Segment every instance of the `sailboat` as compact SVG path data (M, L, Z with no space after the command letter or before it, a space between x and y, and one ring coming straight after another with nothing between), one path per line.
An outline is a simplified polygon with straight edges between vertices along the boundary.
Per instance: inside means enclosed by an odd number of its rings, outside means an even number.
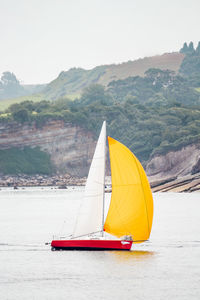
M80 211L77 217L73 234L68 238L61 238L52 240L51 244L52 250L130 250L133 243L140 243L148 240L151 231L153 215L153 198L148 180L142 165L132 152L124 145L109 136L108 141L110 159L112 186L112 191L110 204L106 218L104 218L105 210L105 175L106 153L106 123L104 120L96 147L86 183L84 196L81 202Z

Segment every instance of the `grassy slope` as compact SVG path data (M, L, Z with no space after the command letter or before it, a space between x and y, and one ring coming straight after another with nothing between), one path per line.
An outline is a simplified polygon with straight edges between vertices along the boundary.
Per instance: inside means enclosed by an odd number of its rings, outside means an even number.
M16 98L10 99L0 100L0 111L4 111L6 109L11 105L15 103L19 103L27 100L35 102L38 102L42 100L43 99L43 95L41 94L42 95L37 95L23 96Z
M147 57L133 61L126 62L121 64L113 65L108 66L106 71L104 75L102 76L98 82L99 83L105 85L114 80L123 79L124 79L131 76L143 76L146 71L150 68L156 68L164 70L164 69L168 69L172 70L176 72L179 70L181 64L184 57L184 54L178 53L179 52L176 52L172 53L168 53L151 57Z
M43 92L47 99L57 99L62 97L66 97L67 95L79 93L83 88L89 86L90 84L98 82L99 78L103 75L105 71L105 67L104 66L101 66L94 68L91 70L86 70L79 68L73 68L66 72L61 72L58 77L47 85Z
M184 57L184 54L176 52L174 53L168 53L161 55L154 56L127 62L120 64L116 64L96 67L91 70L78 69L74 68L66 72L61 72L59 76L45 87L44 92L37 95L25 96L17 98L4 100L0 100L0 111L6 109L10 105L15 103L19 103L26 100L30 100L35 102L44 99L57 99L63 97L67 97L73 100L75 98L79 98L82 89L93 83L97 83L101 84L106 85L111 81L126 78L130 76L143 76L145 72L150 68L154 68L167 69L173 70L177 72Z
M168 53L161 55L154 56L127 62L121 64L102 66L97 67L91 70L78 69L74 68L66 72L61 72L61 74L45 88L44 93L45 96L50 99L56 99L60 97L65 97L70 94L80 93L82 89L86 87L92 83L97 83L105 85L114 80L123 79L132 76L143 76L145 72L150 68L168 69L173 70L177 72L179 68L184 57L184 54L176 52L174 53Z

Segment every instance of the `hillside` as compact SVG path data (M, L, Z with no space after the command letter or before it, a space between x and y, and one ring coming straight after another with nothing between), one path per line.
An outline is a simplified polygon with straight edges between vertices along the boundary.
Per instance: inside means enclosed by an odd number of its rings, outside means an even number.
M97 83L106 86L112 81L115 80L124 79L131 76L144 76L144 73L150 68L158 68L162 70L169 69L178 72L179 69L185 55L182 53L175 52L173 53L168 53L161 55L154 56L127 62L119 64L100 66L90 70L86 70L79 68L74 68L64 72L64 71L60 73L58 77L53 81L49 83L43 91L44 98L49 99L57 99L72 94L79 94L83 89L91 84Z
M64 110L61 102L53 104L49 102L35 103L33 107L30 103L26 103L26 108L29 104L29 110L14 106L8 119L1 119L0 126L0 173L7 174L50 174L56 171L78 176L85 176L88 170L97 137L103 120L107 119L107 133L130 148L147 169L148 175L158 179L189 174L199 172L200 142L200 108L178 107L174 105L165 107L159 106L157 108L135 104L129 100L121 104L104 105L100 103L86 105L81 110L77 110L75 106L70 107L67 102Z
M22 85L26 93L26 95L30 95L37 94L42 92L46 86L46 84L25 84L23 85Z
M26 85L22 85L20 82L13 73L12 73L8 71L2 73L2 75L0 79L0 101L11 100L11 102L14 102L16 98L16 103L20 97L27 96L40 93L44 88L46 84Z
M142 58L134 61L125 62L125 63L118 64L107 66L106 71L100 78L98 82L100 84L106 85L107 86L111 81L115 80L124 79L128 77L141 76L143 77L145 73L148 69L155 68L163 70L169 69L174 71L177 73L183 60L184 56L184 54L178 52L175 52L171 53L166 53L162 55L160 55L149 57Z
M29 101L38 102L42 100L43 98L44 97L40 94L36 94L32 95L28 94L27 95L14 98L4 99L0 100L0 112L4 112L3 111L8 109L8 107L14 104L18 104L25 101Z
M164 70L157 68L149 68L140 76L134 76L109 82L106 87L95 82L106 74L106 67L98 67L90 71L79 69L71 69L71 78L67 83L75 91L78 82L80 88L83 83L83 76L86 84L89 77L91 84L83 90L78 98L72 101L64 97L56 100L56 95L65 82L66 76L65 72L61 72L59 82L60 86L57 90L57 81L52 82L51 88L54 93L54 101L45 100L37 102L27 100L20 103L11 105L6 112L0 114L1 145L0 160L0 173L38 173L49 174L55 171L86 175L90 159L90 154L85 155L84 149L92 149L92 141L96 140L103 120L107 120L107 134L127 145L147 168L148 174L157 176L165 176L167 172L171 176L181 174L186 175L193 172L199 172L200 114L200 46L195 49L191 46L186 45L181 51L182 62L178 70ZM196 153L193 160L184 159L187 155L191 158L192 152ZM23 157L23 165L19 165L20 157ZM79 75L79 82L75 79ZM91 139L87 145L89 135ZM44 160L43 168L41 160Z
M187 80L175 74L171 71L164 71L156 69L152 69L147 71L144 77L130 77L126 79L112 82L106 91L102 85L94 85L87 88L81 96L80 100L71 101L64 99L53 101L43 101L36 103L28 101L12 105L5 114L0 115L0 121L2 149L32 147L39 146L42 151L46 151L52 156L51 149L55 143L54 156L50 158L53 162L56 158L63 157L66 159L65 172L77 172L77 167L80 166L80 161L84 161L79 174L84 174L87 169L87 165L84 157L80 156L78 161L68 156L71 151L76 155L78 151L75 146L78 138L77 134L69 135L74 131L76 127L84 128L86 133L83 137L83 145L87 147L86 138L89 133L97 138L103 120L107 120L107 134L119 140L131 149L144 165L148 164L154 157L160 155L165 156L168 152L178 151L187 146L193 144L198 144L200 140L200 93L191 88ZM52 126L48 126L49 122L56 122L56 135ZM34 152L33 161L37 160L37 156L41 157L42 153ZM64 128L70 126L69 134L62 134ZM5 173L9 166L6 167L4 162L6 153L2 153ZM56 167L58 171L65 171L61 168L65 165L62 163ZM69 149L62 150L65 142L69 144ZM46 137L40 133L47 127ZM46 139L48 146L42 146ZM10 162L11 158L8 155L6 161ZM20 126L21 132L16 131ZM0 172L3 170L0 163ZM24 141L20 139L25 136ZM56 141L59 136L59 142Z
M83 88L99 81L99 79L104 73L107 67L103 66L99 66L91 70L86 70L79 68L73 68L66 72L61 72L58 77L47 85L43 92L44 97L48 99L54 99L54 100L65 96L70 94L79 93Z
M113 80L118 80L127 78L131 76L144 76L145 72L150 68L157 68L163 70L167 69L175 71L177 73L185 56L185 53L173 52L155 56L142 58L137 60L125 62L120 64L98 66L90 70L86 70L81 68L73 68L67 71L62 71L56 79L46 85L21 85L13 73L8 72L4 72L10 81L8 87L1 79L0 84L0 110L3 110L13 103L18 103L24 101L26 96L26 100L45 99L53 100L64 97L75 98L79 98L83 89L94 83L106 86Z

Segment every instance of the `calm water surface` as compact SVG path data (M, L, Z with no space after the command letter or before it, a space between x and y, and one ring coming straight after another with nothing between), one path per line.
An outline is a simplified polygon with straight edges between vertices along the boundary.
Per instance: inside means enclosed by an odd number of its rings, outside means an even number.
M52 252L45 243L50 241L53 234L62 233L68 234L72 232L76 214L78 210L83 192L83 188L75 189L71 188L67 190L43 189L34 188L23 190L1 189L0 194L0 299L18 300L27 299L96 299L154 299L177 299L183 300L200 299L200 193L186 194L165 193L154 195L154 204L155 208L153 228L150 241L143 244L134 245L131 252L58 251ZM107 202L110 195L106 194Z

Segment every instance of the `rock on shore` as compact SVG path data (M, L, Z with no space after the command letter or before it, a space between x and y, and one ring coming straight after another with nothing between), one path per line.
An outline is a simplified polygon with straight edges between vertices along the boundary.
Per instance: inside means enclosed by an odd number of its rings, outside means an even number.
M149 177L152 192L190 192L199 191L200 193L200 173L196 173L198 174L184 176L179 178L173 177L170 178L170 177L160 180L153 180L153 178Z
M0 178L0 186L3 187L7 187L11 186L16 187L20 186L18 187L43 186L57 186L61 188L65 188L68 186L80 186L85 185L86 179L85 177L80 178L78 177L73 177L68 174L61 175L59 174L53 176L41 175L26 175L22 174L20 175L1 175Z
M57 174L53 176L41 175L31 175L33 176L27 175L22 174L20 175L0 175L0 187L11 187L15 188L19 187L42 186L56 186L59 188L64 189L68 186L84 186L86 182L86 177L73 177L68 174ZM193 175L189 175L177 178L178 177L171 177L160 179L156 179L156 181L154 177L149 177L150 184L151 186L152 192L189 192L200 191L200 173ZM105 192L112 192L111 182L111 177L107 175L105 185L106 185Z

